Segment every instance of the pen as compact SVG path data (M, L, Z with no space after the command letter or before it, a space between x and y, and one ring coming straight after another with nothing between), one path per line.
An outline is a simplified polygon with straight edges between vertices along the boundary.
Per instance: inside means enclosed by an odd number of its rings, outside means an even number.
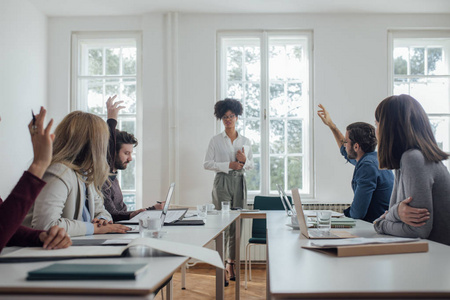
M34 114L33 110L31 110L32 112L32 119L33 117L32 121L31 134L35 135L33 134L35 134L37 129L36 122L36 118Z
M159 204L163 203L161 201L157 201L158 205Z
M32 117L33 121L32 125L35 126L36 120L36 118L34 114L33 110L31 110L32 112Z

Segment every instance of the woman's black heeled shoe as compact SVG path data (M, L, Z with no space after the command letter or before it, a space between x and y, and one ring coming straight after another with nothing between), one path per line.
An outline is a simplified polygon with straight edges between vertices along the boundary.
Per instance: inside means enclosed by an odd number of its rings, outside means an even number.
M234 281L236 281L235 271L234 267L234 263L226 262L227 265L228 263L231 267L231 271L230 273L227 269L227 273L229 273L229 280Z

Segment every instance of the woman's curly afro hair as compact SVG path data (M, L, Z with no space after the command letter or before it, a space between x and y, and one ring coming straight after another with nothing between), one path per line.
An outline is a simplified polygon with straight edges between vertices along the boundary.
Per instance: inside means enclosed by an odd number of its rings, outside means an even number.
M227 111L231 111L232 112L237 116L242 115L243 109L241 102L235 99L227 98L226 99L218 101L216 103L214 107L214 114L216 118L220 120L224 116Z

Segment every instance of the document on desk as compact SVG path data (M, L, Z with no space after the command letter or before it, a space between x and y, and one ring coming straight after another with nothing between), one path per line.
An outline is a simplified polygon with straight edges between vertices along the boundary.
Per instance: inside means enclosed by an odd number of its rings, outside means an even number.
M304 210L304 213L305 217L316 217L317 215L317 210ZM332 212L332 216L333 218L337 218L344 217L344 215L345 214L334 211L328 210Z
M129 220L124 220L117 223L126 224L138 224L140 219L149 218L147 217L157 218L161 217L162 211L160 210L149 210L142 212L137 215ZM172 210L168 210L164 223L170 223L177 220L181 219L184 215L186 213L187 209L176 209Z
M175 255L190 257L212 265L219 268L224 269L223 261L217 251L199 246L169 241L163 239L145 238L136 238L130 242L127 246L72 246L64 249L46 250L41 247L26 247L0 256L0 262L18 262L31 261L56 260L80 258L95 258L118 257L123 256L124 251L133 246L142 246L147 247L167 253Z
M309 246L302 246L302 248L340 257L376 255L387 254L411 253L424 252L428 252L428 242L419 239L409 238L398 238L395 237L391 238L357 238L337 240L331 240L311 241Z

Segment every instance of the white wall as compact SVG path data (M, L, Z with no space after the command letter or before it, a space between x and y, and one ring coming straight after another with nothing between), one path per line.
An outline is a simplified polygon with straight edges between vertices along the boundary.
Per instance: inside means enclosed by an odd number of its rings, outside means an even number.
M27 169L32 160L32 148L27 126L31 119L31 108L37 113L41 105L47 106L47 18L26 0L1 0L0 5L0 114L2 119L0 126L0 164L1 168L0 177L0 195L4 200L20 177L23 171Z
M431 28L450 28L450 15L340 15L316 14L256 15L180 14L176 22L166 23L167 15L158 13L135 17L111 18L51 18L49 22L49 51L51 59L49 63L49 83L50 107L54 113L61 117L69 111L70 47L70 31L97 30L143 30L143 101L142 105L143 129L141 141L143 160L143 184L144 206L164 197L171 178L178 178L178 199L181 204L189 205L209 201L214 173L203 170L202 163L209 140L215 133L215 120L213 116L213 106L216 99L216 60L215 51L217 30L250 29L303 29L312 30L314 39L314 108L320 103L325 105L342 131L348 123L359 121L374 122L374 111L378 103L388 95L387 36L388 29ZM349 203L352 199L351 180L353 168L342 159L331 133L313 113L316 199L320 201ZM168 47L174 25L176 26L178 47L174 49ZM169 127L169 117L178 114L177 127ZM172 144L170 134L174 134L174 149L168 147ZM168 61L179 62L171 69ZM177 99L170 98L172 94L178 95ZM172 150L176 159L172 162ZM171 104L176 105L173 113ZM178 56L169 57L172 52Z

